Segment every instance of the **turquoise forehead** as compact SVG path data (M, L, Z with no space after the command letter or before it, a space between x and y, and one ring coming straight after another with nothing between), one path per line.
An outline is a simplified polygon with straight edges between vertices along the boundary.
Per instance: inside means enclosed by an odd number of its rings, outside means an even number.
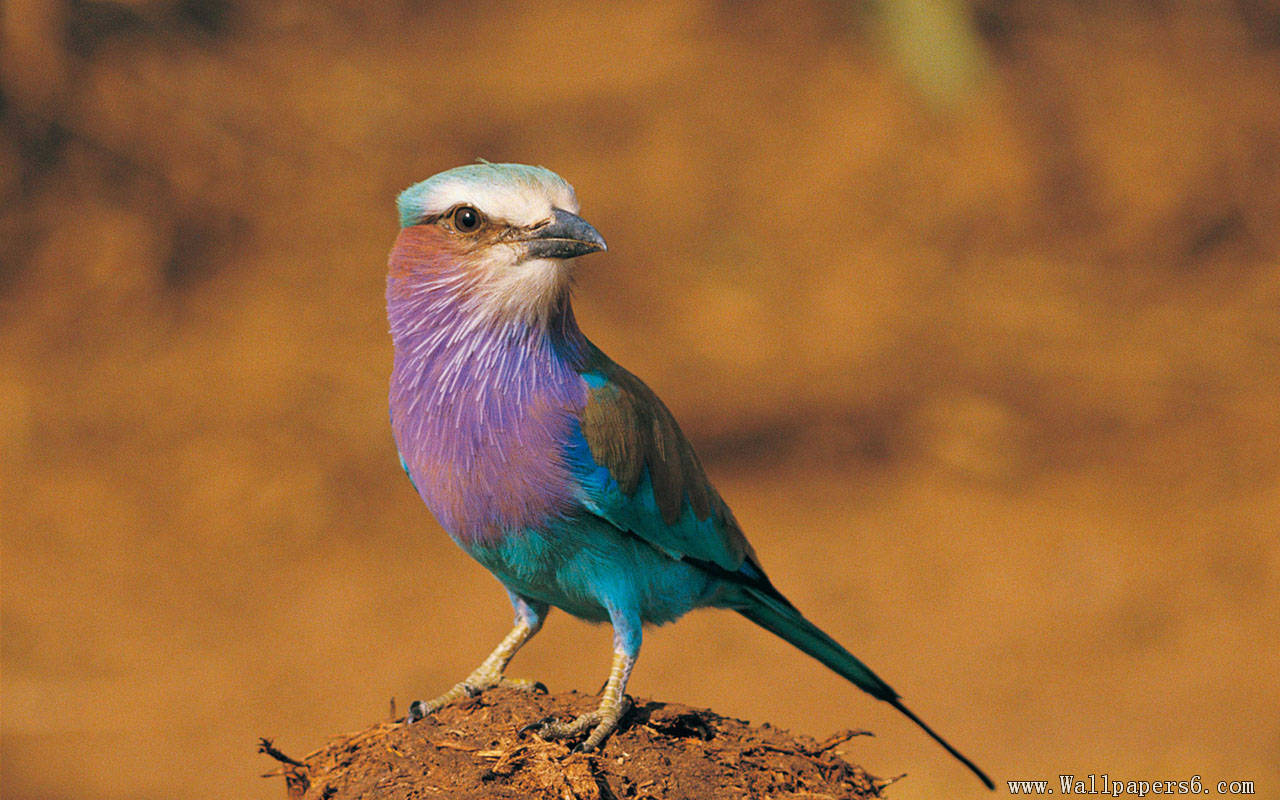
M531 224L546 216L553 206L574 212L578 210L572 187L555 173L542 167L519 164L485 162L461 166L441 172L404 190L396 200L401 227L413 225L430 215L440 213L459 203L473 204L488 214L515 224Z

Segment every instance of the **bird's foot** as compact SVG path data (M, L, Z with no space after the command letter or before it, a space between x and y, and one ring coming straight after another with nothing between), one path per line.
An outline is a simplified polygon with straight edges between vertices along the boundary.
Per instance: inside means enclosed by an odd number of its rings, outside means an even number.
M621 695L619 699L613 700L607 696L596 710L585 713L568 722L563 722L550 717L527 725L520 730L521 734L532 732L541 738L550 740L576 738L591 729L585 740L573 748L573 752L588 752L596 750L603 742L618 726L621 720L632 707L632 701L625 695Z
M475 697L490 688L503 687L526 691L546 691L546 687L536 681L504 678L502 674L513 655L536 631L540 624L539 618L545 611L545 606L542 611L535 614L532 623L524 616L520 617L511 631L481 665L462 681L443 694L429 701L414 701L409 707L405 723L416 722L446 705L464 697Z
M508 688L521 691L544 693L548 690L541 682L529 679L515 679L505 677L495 671L480 669L475 672L443 694L429 701L416 700L410 704L406 718L406 723L412 723L422 719L439 709L459 699L475 697L492 688Z

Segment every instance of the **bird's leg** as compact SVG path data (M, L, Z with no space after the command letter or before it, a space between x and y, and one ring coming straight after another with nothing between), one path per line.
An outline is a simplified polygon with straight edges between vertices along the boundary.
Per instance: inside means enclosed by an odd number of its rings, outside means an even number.
M512 679L504 677L502 673L519 648L540 629L546 608L532 608L512 596L518 613L514 627L489 656L470 675L443 694L429 701L417 700L410 704L406 720L410 723L415 722L457 699L475 696L490 688L498 687L511 688L526 691L546 691L542 684L528 679Z
M569 722L550 720L538 722L526 727L545 739L573 738L590 729L588 737L574 749L580 751L591 751L597 749L601 744L616 728L631 706L631 701L625 694L625 687L637 658L622 647L615 647L610 676L603 691L600 703L596 710L581 715Z

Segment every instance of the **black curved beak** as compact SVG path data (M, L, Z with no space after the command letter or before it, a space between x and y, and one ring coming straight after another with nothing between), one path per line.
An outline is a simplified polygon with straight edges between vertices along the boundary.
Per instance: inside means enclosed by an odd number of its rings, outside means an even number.
M592 226L579 216L558 208L553 208L551 223L532 231L525 240L529 258L551 258L560 259L571 258L607 249L604 239Z

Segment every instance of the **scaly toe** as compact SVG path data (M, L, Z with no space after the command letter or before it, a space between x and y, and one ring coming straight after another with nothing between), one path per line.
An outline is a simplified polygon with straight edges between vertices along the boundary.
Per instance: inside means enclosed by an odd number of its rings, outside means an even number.
M406 724L411 724L417 722L433 713L440 708L464 696L473 696L465 684L460 683L448 692L430 701L416 700L410 703L405 720Z
M466 696L466 692L456 689L448 694L430 701L416 700L409 705L405 720L406 724L411 724L419 721L430 715L445 705L462 696Z
M521 733L532 732L545 740L568 739L580 736L589 730L590 732L584 740L573 748L572 752L590 752L595 750L613 733L632 706L630 698L625 696L619 702L611 707L604 708L585 713L568 722L562 722L550 717L530 724L521 729Z
M530 679L517 679L502 677L497 685L502 688L507 688L515 690L541 694L545 694L549 691L544 684L538 681Z
M533 732L541 738L549 740L572 738L580 735L590 727L599 721L599 712L588 712L569 722L561 722L552 717L542 721L533 728Z
M454 701L465 698L474 698L487 689L501 684L502 680L498 676L478 675L474 674L463 681L457 684L446 693L429 701L416 700L410 704L405 723L413 723L422 719Z
M632 706L630 698L624 695L614 707L597 713L598 723L586 739L574 750L580 752L590 752L598 749L607 737L613 733Z

